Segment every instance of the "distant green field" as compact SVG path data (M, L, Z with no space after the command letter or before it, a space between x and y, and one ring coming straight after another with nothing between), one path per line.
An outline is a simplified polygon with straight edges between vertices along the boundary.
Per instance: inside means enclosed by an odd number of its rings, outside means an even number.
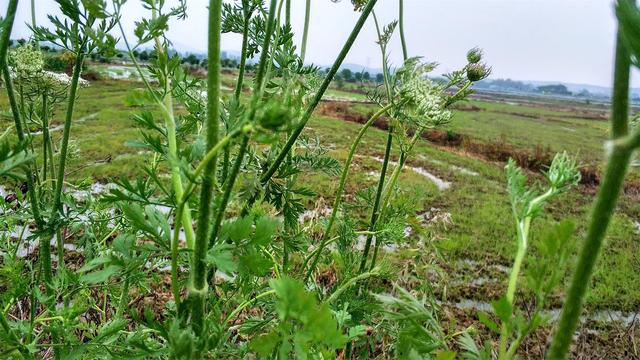
M416 276L423 280L429 278L427 261L447 269L462 261L476 260L484 263L508 265L515 248L515 233L505 188L502 164L497 164L434 147L426 142L420 142L409 165L422 169L450 184L449 188L440 191L433 181L408 168L402 175L402 187L412 194L412 203L419 214L426 212L437 213L449 221L437 222L427 227L420 225L420 219L407 219L408 223L425 235L427 243L419 245L414 234L410 239L410 248L387 256L387 260L394 264L401 264L400 259L412 258L416 265ZM95 81L87 88L81 89L71 136L74 152L69 167L69 179L76 182L81 180L107 182L122 177L141 176L143 167L151 159L139 149L126 143L139 138L139 132L129 115L132 108L124 104L127 93L141 85L136 81ZM536 107L473 100L467 104L479 109L458 111L451 126L452 130L486 141L504 140L522 147L549 146L556 151L564 150L579 154L581 161L593 163L602 158L602 145L607 135L606 122L572 117L571 113L558 108L544 109ZM627 197L622 199L622 212L615 216L604 254L601 258L588 302L589 307L611 307L619 309L631 309L640 307L640 242L633 222L639 214L637 200ZM352 170L355 176L349 179L346 190L351 195L366 186L374 186L374 175L381 166L373 157L383 155L386 133L372 128L364 139ZM311 120L303 136L318 136L324 145L335 150L330 154L342 161L346 155L345 150L359 129L359 125L337 119L317 116ZM570 193L550 205L548 215L536 224L537 229L547 228L551 222L564 218L571 218L578 226L578 239L582 238L592 197L591 192L581 190ZM306 173L303 180L329 202L333 197L336 185L335 180L319 174ZM490 300L494 293L478 292L451 283L447 288L450 298L473 296L477 300ZM10 125L6 98L0 100L0 128ZM64 109L58 109L52 127L59 124ZM367 111L371 105L353 105L355 111ZM474 276L459 269L456 276ZM55 140L59 140L62 131L53 132ZM341 92L331 91L331 95L346 95ZM505 274L497 274L498 280L504 280ZM423 254L439 254L434 258ZM310 209L317 204L308 203Z

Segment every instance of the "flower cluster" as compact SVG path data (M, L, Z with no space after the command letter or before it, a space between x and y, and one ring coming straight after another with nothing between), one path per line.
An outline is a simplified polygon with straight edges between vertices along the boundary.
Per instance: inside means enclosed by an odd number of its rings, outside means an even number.
M64 73L59 73L48 71L42 71L40 79L44 87L48 85L53 86L61 86L65 87L71 85L71 77ZM85 79L79 78L78 81L79 86L84 87L89 86L89 82Z
M17 48L11 52L10 57L11 77L31 89L33 93L64 93L71 82L71 77L64 73L58 73L44 70L44 58L42 52L33 45L29 43ZM89 82L79 77L79 85L85 87L89 85Z
M31 44L26 44L12 51L9 56L11 67L18 79L31 79L39 76L43 70L44 64L44 59L42 53Z
M412 109L412 115L408 117L415 119L421 127L434 127L448 123L452 117L452 112L446 109L446 99L442 96L444 88L439 84L427 78L427 74L435 69L438 64L432 63L422 63L419 57L415 57L407 60L400 69L396 70L395 79L397 84L401 101L407 101L407 107Z

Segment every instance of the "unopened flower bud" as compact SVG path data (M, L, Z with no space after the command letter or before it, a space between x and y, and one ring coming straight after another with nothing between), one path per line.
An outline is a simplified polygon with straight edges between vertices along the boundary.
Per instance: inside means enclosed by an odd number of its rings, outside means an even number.
M471 63L467 68L467 76L468 80L472 82L476 82L484 79L488 77L491 72L491 68L482 63Z
M263 128L271 130L276 130L286 124L291 120L291 114L288 108L277 102L272 102L265 107L259 120L259 123Z
M478 63L482 60L483 52L480 48L476 47L474 47L467 52L467 59L470 64L474 64Z

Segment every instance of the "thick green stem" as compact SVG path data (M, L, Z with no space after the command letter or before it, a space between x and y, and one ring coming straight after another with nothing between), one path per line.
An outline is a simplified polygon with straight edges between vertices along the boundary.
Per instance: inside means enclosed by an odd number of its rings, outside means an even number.
M192 300L191 307L191 320L193 329L197 336L201 338L202 334L205 313L204 304L207 290L205 257L207 252L207 238L208 234L214 183L216 174L216 156L207 164L201 187L199 213L191 274L191 285L189 291L189 296ZM211 150L218 142L220 108L220 41L222 0L209 0L208 70L207 87L208 92L207 107L206 138L207 150Z
M572 340L573 334L577 326L587 290L591 284L591 277L607 231L608 226L615 210L618 198L623 186L625 177L633 151L628 148L615 146L609 158L600 188L596 199L587 233L563 308L547 358L557 360L565 358ZM626 135L628 130L629 98L630 55L622 39L622 35L619 29L617 41L612 102L611 129L613 141Z
M317 265L322 252L327 243L334 223L336 219L338 210L342 200L342 194L344 191L350 168L355 152L368 128L383 114L393 106L390 104L377 111L362 127L352 143L343 167L338 187L334 201L331 215L324 231L319 248L311 264L308 268L305 278L305 282L309 280L310 277Z
M302 63L305 61L307 45L310 20L310 18L311 0L306 0L305 9L305 16L303 32L301 47L301 55L300 55Z
M43 146L43 173L42 180L46 182L48 178L47 170L48 164L48 146L49 138L48 140L49 135L48 130L48 122L46 114L47 99L46 93L42 95L42 107L43 111L42 116L42 124Z
M52 186L52 190L55 190L55 181L53 180L56 176L54 162L52 141L49 130L49 125L48 100L47 95L45 92L42 96L42 103L43 109L42 113L43 139L43 154L44 162L43 166L44 170L43 173L43 177L44 183L51 179ZM47 176L47 169L50 172Z
M67 108L60 151L60 156L56 184L56 190L54 196L53 208L55 213L62 213L61 199L63 188L66 164L68 153L68 148L71 126L75 105L78 85L84 58L83 48L76 55L67 102Z
M56 184L56 189L54 194L53 209L53 225L56 231L60 229L57 221L63 213L62 200L62 195L65 175L66 163L68 155L68 147L70 136L71 126L75 105L78 85L84 59L84 44L78 51L77 50L68 96L67 112L66 113L62 139ZM58 266L58 271L64 270L64 255L63 240L61 236L57 236Z

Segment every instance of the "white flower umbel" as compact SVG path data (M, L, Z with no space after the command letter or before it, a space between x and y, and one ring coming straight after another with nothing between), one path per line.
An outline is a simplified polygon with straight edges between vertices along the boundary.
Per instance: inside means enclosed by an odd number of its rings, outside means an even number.
M47 71L42 71L42 80L45 84L49 84L63 86L67 86L71 84L71 77L64 73L59 73ZM79 86L84 87L89 86L89 82L85 79L79 78Z

